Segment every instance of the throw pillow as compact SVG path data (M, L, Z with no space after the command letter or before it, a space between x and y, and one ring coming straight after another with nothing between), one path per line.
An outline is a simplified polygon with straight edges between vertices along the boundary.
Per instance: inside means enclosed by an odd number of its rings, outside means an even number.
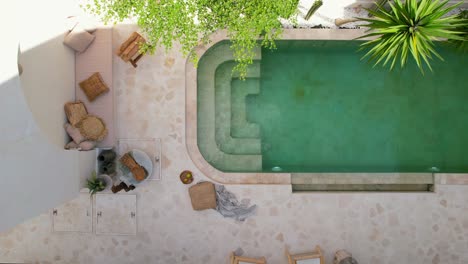
M68 120L71 125L74 126L86 116L87 116L87 111L85 105L80 101L76 101L78 102L69 102L65 104L64 109Z
M94 141L87 140L82 142L79 145L78 150L82 151L86 151L93 150L96 146L96 142Z
M66 45L78 52L84 52L94 40L95 36L91 34L78 25L76 25L71 32L70 32L65 36L64 43Z
M107 93L109 90L108 86L105 84L100 73L96 72L96 73L92 74L89 78L79 83L79 85L84 92L90 102L94 101L96 98L102 94Z
M85 140L85 137L81 134L79 129L75 127L74 127L70 124L68 123L64 125L64 127L67 133L70 137L76 144L80 144L81 142Z

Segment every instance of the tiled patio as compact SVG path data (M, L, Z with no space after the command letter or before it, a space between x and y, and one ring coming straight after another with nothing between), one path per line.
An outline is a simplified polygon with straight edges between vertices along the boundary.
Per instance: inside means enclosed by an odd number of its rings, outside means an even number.
M258 256L264 255L269 263L287 263L284 248L289 247L292 252L308 250L319 244L325 252L327 263L331 263L334 251L344 248L351 252L361 264L426 263L468 264L468 185L440 185L435 193L348 193L319 193L291 194L291 185L230 185L226 187L241 199L248 199L258 206L257 214L243 223L224 218L213 210L198 212L192 210L186 186L181 184L178 177L182 170L188 169L194 172L196 180L208 180L193 163L188 153L185 140L186 112L185 70L186 60L176 49L165 54L160 52L153 56L144 56L136 70L115 57L113 73L118 122L117 131L120 138L162 138L162 181L149 181L134 191L138 196L137 218L138 222L138 236L100 236L78 233L52 233L50 213L46 212L42 215L27 221L7 233L0 235L0 262L67 263L162 263L220 264L228 262L228 256L231 251L241 248L245 255ZM131 25L119 25L114 28L114 50L136 27ZM442 175L439 180L444 184L458 181L449 175Z

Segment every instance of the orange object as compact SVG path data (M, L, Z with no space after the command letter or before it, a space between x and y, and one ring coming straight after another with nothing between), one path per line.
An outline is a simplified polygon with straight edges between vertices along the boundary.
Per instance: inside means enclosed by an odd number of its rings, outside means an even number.
M138 181L142 181L146 178L147 174L147 173L143 167L136 162L132 156L128 153L127 153L120 158L120 162L128 168L129 168L132 173L134 178Z

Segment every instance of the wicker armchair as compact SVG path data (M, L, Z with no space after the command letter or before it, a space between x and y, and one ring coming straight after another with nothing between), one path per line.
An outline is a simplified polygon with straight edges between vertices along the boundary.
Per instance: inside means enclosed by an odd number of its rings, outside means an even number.
M264 257L260 258L252 258L240 256L236 256L233 251L230 256L230 264L266 264L266 260Z
M289 264L325 264L324 256L323 255L321 250L319 246L316 246L314 251L309 252L300 254L296 254L292 255L286 248L286 254L288 258Z

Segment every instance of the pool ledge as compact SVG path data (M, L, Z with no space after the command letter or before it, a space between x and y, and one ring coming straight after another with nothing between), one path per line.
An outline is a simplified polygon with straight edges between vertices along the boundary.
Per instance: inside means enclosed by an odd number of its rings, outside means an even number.
M468 185L468 174L456 173L436 173L435 176L435 184L438 185Z

